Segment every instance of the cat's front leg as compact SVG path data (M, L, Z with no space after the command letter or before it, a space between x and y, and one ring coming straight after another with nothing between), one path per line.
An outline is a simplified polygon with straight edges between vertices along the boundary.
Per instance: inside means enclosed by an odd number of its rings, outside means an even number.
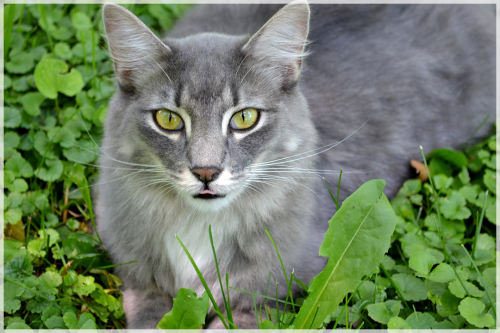
M123 297L123 307L126 317L128 329L155 329L157 325L164 315L172 309L173 302L171 297L155 291L139 291L132 289L127 289L122 291Z
M256 329L257 325L254 311L249 312L245 312L237 311L233 310L232 313L233 319L235 326L241 329ZM219 317L216 315L208 324L206 327L208 329L226 329Z

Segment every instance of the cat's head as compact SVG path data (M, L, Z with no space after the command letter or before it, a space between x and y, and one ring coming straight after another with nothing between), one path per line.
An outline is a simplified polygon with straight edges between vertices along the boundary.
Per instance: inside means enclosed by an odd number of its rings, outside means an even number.
M217 210L228 205L250 188L256 191L267 183L286 187L285 180L280 185L278 174L268 172L272 169L296 167L296 158L284 159L315 147L315 133L304 96L300 92L297 85L303 63L309 26L309 7L305 1L295 1L282 9L252 36L231 36L213 33L205 33L180 39L161 40L136 17L123 7L107 3L102 11L109 46L114 62L118 90L110 106L106 127L106 138L114 147L110 152L114 158L130 163L161 166L166 171L160 175L172 186L174 192L196 207L208 210ZM311 160L299 166L309 166Z

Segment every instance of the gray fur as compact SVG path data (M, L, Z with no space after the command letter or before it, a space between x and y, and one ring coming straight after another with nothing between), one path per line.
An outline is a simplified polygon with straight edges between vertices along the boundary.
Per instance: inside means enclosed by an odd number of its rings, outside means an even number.
M308 10L306 3L298 2L284 10L291 18L270 24L272 31L259 30L282 5L199 5L181 20L161 45L137 19L117 5L105 5L103 17L115 62L119 88L110 105L106 123L97 203L98 231L115 263L140 260L133 264L115 267L124 282L124 305L129 328L153 328L170 307L179 287L194 288L200 295L203 288L175 238L179 236L193 254L219 305L223 303L208 240L208 225L211 224L221 273L229 272L230 286L265 294L268 274L272 272L271 287L278 279L282 298L286 289L278 258L264 230L266 226L277 244L288 272L293 268L297 277L306 283L321 270L326 261L316 254L335 208L318 174L335 183L338 176L325 170L344 171L340 192L342 200L368 179L383 178L388 182L384 193L392 197L404 180L411 176L409 161L420 157L419 144L428 152L439 147L460 147L489 113L495 119L495 11L490 5L311 5L311 21L307 28ZM242 139L223 122L231 110L238 111L245 107L262 108L260 126ZM224 171L209 187L228 196L207 203L191 197L203 189L203 185L189 170L195 168L215 168ZM254 327L253 298L246 294L230 291L236 324L241 328ZM185 117L185 129L175 133L164 133L153 121L153 110L167 108ZM139 43L129 42L120 32L128 29L145 38ZM285 44L266 37L277 35L288 36ZM306 35L310 43L305 50L297 46L297 39L306 44ZM316 148L338 143L348 137L345 141L328 150ZM478 135L484 136L490 127L485 125ZM210 327L221 327L216 319ZM311 52L304 60L304 51Z

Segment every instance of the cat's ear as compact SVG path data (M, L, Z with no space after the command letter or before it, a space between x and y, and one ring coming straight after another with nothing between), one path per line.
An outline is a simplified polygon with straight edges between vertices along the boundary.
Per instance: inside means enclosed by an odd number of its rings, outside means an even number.
M306 55L305 49L309 28L310 9L306 0L297 0L290 3L284 7L278 12L262 27L257 31L243 47L243 52L255 58L259 63L278 69L279 75L288 83L293 83L297 81L300 73L303 59Z
M162 57L168 56L171 52L170 48L166 45L141 21L132 13L125 8L116 4L109 3L103 6L103 18L107 39L108 45L114 61L115 71L119 83L124 87L133 87L135 82L141 78L145 77L145 72L157 70L158 60Z

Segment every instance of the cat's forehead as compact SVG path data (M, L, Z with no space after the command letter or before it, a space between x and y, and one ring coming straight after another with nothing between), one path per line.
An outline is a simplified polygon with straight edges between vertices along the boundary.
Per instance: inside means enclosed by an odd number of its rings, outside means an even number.
M243 56L240 50L245 41L245 37L238 37L206 33L176 40L167 40L167 44L171 45L173 50L173 67L169 70L173 71L180 100L183 104L225 102L230 102L236 99L236 78L238 66L243 61Z

